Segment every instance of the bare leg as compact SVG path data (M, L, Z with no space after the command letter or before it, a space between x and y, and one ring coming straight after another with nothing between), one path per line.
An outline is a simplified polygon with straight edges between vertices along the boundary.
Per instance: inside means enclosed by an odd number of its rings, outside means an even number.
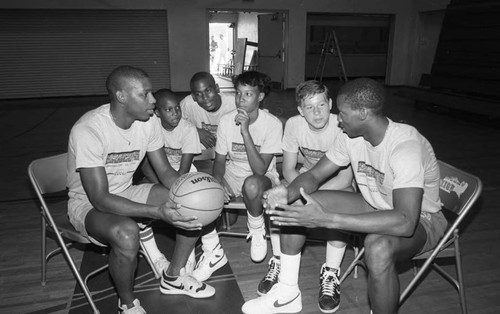
M425 244L426 238L426 234L424 228L419 224L415 233L412 237L408 238L372 234L367 236L365 240L365 260L368 270L368 291L371 308L375 314L384 313L392 314L397 313L399 300L400 288L399 279L396 267L398 261L408 260L413 256L418 253L421 247Z
M134 274L137 264L137 256L139 248L139 229L137 223L133 220L127 217L111 214L106 214L93 209L87 214L85 224L90 235L99 241L110 246L111 249L109 257L109 270L114 283L116 287L119 298L123 304L131 304L134 299L133 292Z
M262 196L264 192L272 187L271 180L265 176L253 175L245 179L242 190L243 200L245 204L249 214L255 217L262 215L263 211Z

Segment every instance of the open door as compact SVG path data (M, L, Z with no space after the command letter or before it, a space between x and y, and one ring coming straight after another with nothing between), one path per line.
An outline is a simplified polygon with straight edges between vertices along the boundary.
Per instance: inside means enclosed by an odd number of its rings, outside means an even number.
M259 40L258 61L259 71L265 73L271 77L273 84L273 88L280 89L284 89L285 51L284 40L285 18L285 13L274 13L272 14L262 14L258 16L258 36Z

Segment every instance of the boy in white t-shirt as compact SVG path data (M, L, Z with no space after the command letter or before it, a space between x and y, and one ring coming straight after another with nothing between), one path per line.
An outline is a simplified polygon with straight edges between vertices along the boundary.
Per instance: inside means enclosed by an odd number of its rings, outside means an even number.
M251 259L255 262L261 262L267 254L267 245L262 203L262 193L279 182L279 176L276 169L276 160L275 155L281 153L282 124L280 120L260 107L263 100L270 91L271 80L267 75L254 71L248 71L236 77L234 81L236 92L236 102L237 110L223 116L220 121L217 133L216 153L213 171L214 177L224 184L226 201L232 198L242 196L248 212L248 220L247 224L249 231L248 238L251 238Z
M332 100L329 95L328 89L323 83L313 80L303 82L296 87L296 94L297 108L300 114L290 118L286 123L282 142L283 156L283 175L287 183L292 182L296 177L312 168L328 150L332 146L334 139L343 131L338 127L336 115L330 113L332 106ZM329 313L334 312L339 307L340 299L339 281L340 265L345 251L346 243L342 241L344 237L343 233L336 232L329 235L336 240L331 240L326 243L326 263L322 265L320 273L320 287L318 301L319 307L322 312ZM280 271L280 257L279 244L275 247L273 242L274 257L270 258L268 272L260 282L258 288L258 294L263 295L268 293L277 282ZM353 191L352 183L353 177L351 167L347 166L323 182L319 189L324 190L338 190ZM299 153L303 156L303 163L301 169L297 168Z
M183 118L191 122L197 128L201 143L205 149L211 149L215 147L216 141L217 128L221 117L225 114L236 109L234 95L226 93L221 93L218 84L217 85L214 78L209 72L197 72L192 77L190 81L190 86L191 94L182 99L180 104L183 114Z

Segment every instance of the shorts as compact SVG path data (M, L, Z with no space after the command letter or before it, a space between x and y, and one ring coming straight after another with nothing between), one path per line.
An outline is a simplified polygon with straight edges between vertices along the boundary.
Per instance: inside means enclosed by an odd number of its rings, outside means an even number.
M435 213L425 212L421 212L419 223L423 226L426 232L427 236L426 242L421 250L417 255L426 252L435 248L443 236L448 226L448 222L441 211Z
M71 223L80 234L90 240L91 242L100 246L106 246L90 236L85 227L85 218L89 211L94 208L86 195L71 193L69 193L68 210L68 216ZM117 195L139 203L146 203L151 190L154 184L146 183L145 184L133 185Z
M236 176L230 172L225 171L227 172L224 175L224 179L225 183L229 189L233 192L234 196L234 197L238 197L242 196L242 189L244 181L246 177L242 178ZM279 175L276 174L278 173L266 172L265 176L269 178L271 180L272 186L273 187L278 186L276 185L280 184Z

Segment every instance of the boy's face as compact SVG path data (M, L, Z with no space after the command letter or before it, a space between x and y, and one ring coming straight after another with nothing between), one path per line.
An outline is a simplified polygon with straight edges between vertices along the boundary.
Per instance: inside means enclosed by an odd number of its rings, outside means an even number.
M214 83L209 79L202 79L193 83L191 94L194 101L197 102L200 107L209 112L216 112L220 108L221 104L221 98L219 94L219 89L218 85Z
M325 93L316 94L301 101L300 105L298 106L298 110L300 114L304 117L308 124L310 129L315 130L319 130L323 128L329 124L330 111L332 107L332 100L327 97Z
M265 94L259 91L258 86L254 86L244 85L239 84L236 90L235 101L237 109L244 109L247 113L251 113L258 110L260 102L264 99Z
M182 116L181 109L179 103L175 100L167 98L158 99L157 108L154 113L160 118L162 125L165 129L170 130L174 129L179 123Z

